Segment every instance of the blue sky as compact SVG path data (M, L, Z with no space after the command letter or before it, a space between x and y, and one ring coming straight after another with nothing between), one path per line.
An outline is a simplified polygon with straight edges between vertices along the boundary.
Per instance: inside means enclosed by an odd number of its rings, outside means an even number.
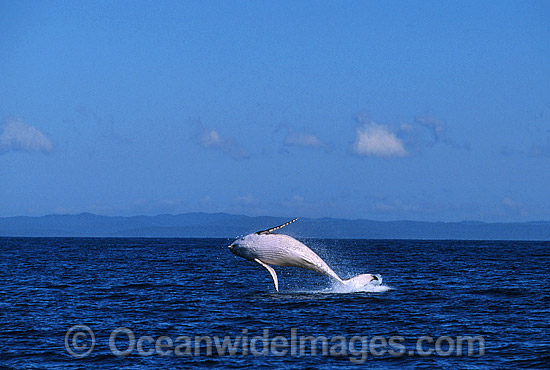
M0 1L0 216L90 212L107 215L134 215L201 211L283 216L366 218L378 220L481 221L550 220L550 5L547 1L459 2L269 2L265 1L105 2Z

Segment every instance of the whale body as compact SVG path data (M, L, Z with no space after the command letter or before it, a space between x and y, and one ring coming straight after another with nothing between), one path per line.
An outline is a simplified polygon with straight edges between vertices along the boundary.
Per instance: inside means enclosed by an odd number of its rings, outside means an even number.
M297 220L296 218L286 223L266 230L259 231L255 233L247 235L236 240L229 246L230 251L236 255L257 263L266 268L272 276L276 290L278 291L278 279L275 270L269 265L298 267L314 271L342 284L358 286L362 286L379 280L377 276L370 274L364 274L345 280L341 279L317 254L308 247L299 241L287 235L272 233L277 230Z

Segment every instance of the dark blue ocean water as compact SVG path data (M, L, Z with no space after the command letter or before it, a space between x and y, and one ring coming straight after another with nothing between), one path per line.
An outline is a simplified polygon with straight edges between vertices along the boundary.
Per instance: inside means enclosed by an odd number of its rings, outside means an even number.
M344 278L361 273L380 273L385 287L369 292L335 293L329 280L312 272L293 268L277 268L281 291L275 293L269 274L260 266L232 255L226 247L231 240L213 239L16 238L0 238L0 369L58 369L241 368L406 368L444 369L523 368L550 368L550 242L415 241L408 240L303 240ZM208 356L208 340L196 341L194 336L241 338L233 355L215 350ZM474 356L466 356L467 348L459 356L453 343L460 336L483 337L485 354L479 355L479 342L473 343ZM320 341L313 356L311 346L305 346L302 356L291 336L296 340L301 336L316 336ZM130 332L135 338L127 356L115 356L108 340L116 328L124 328L111 341L120 354L131 344ZM263 352L263 339L256 339L255 348L238 346L255 336L265 338L269 352ZM66 334L73 325L84 325L94 332L93 350L91 334L79 327ZM417 340L425 335L434 340L424 339L418 352ZM322 337L326 337L327 353L322 353ZM78 356L92 349L86 357L74 358L69 351ZM437 349L435 341L446 335Z

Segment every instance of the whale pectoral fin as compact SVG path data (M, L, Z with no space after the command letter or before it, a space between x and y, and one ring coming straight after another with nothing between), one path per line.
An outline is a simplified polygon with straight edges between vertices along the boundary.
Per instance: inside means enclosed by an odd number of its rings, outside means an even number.
M261 235L270 234L274 231L278 230L294 222L299 218L297 217L292 220L281 225L264 230L256 232L256 234Z
M253 260L258 263L267 269L271 275L273 279L276 290L277 291L279 291L278 286L278 279L275 271L272 267L268 265L256 258Z

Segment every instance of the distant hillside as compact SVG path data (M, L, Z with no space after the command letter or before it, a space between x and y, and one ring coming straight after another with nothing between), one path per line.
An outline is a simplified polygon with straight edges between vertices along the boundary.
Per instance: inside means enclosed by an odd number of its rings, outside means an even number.
M39 217L14 217L0 218L0 236L58 237L62 236L83 237L212 237L231 238L267 228L286 222L290 218L272 217L250 217L241 215L194 213L171 215L121 217L101 216L85 213L74 215L50 215ZM327 218L317 219L303 218L285 229L285 233L301 238L424 239L507 240L550 240L550 221L520 223L445 222L390 221L351 220Z

